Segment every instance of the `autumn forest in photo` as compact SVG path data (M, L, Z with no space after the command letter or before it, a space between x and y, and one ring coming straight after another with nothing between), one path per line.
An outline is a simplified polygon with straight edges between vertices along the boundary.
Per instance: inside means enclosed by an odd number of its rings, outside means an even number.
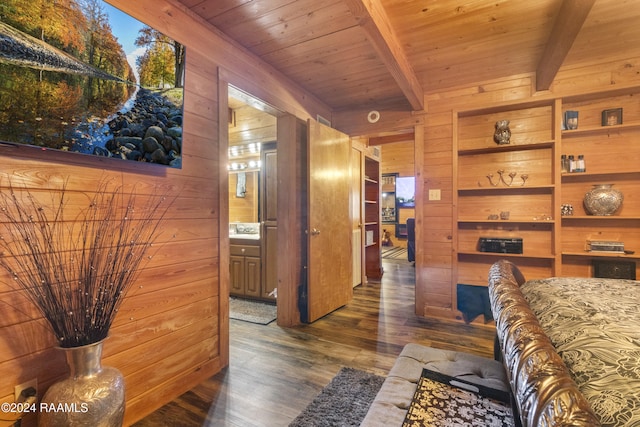
M134 81L133 72L128 65L126 54L113 32L102 0L3 0L0 4L0 21L74 57L96 68L125 80ZM138 58L137 63L141 86L150 87L170 82L173 87L182 87L181 82L184 64L184 47L152 28L144 25L135 41L136 46L146 47L144 55Z
M184 80L185 50L183 45L160 32L136 20L101 0L1 0L0 8L0 141L103 156L167 164L175 163L181 152L182 101ZM158 125L158 119L163 135L156 138L157 145L141 147L149 127ZM127 114L126 120L115 122L116 116ZM173 127L170 138L163 133Z

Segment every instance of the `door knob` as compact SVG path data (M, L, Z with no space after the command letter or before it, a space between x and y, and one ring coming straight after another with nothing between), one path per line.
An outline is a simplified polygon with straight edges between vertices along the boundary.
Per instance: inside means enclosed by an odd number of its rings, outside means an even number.
M315 228L314 227L311 231L311 234L314 235L318 235L320 234L320 230L319 230Z

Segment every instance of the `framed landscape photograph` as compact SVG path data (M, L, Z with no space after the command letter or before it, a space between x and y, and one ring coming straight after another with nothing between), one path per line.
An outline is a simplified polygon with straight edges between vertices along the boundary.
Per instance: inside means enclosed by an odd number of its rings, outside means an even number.
M183 45L115 8L102 0L69 0L38 2L27 2L20 0L4 0L0 6L0 40L3 45L0 56L0 143L36 147L41 150L53 150L158 164L181 168L185 53Z

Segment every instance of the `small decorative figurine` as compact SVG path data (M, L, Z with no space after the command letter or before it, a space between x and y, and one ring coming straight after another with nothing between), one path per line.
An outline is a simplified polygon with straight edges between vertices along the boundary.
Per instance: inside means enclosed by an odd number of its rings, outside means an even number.
M564 216L572 216L573 214L573 206L570 204L562 204L561 207L561 215Z
M382 246L393 246L393 244L390 237L390 232L385 229L383 231Z
M496 122L495 126L494 141L499 145L510 144L510 140L511 132L509 126L509 120L500 120Z

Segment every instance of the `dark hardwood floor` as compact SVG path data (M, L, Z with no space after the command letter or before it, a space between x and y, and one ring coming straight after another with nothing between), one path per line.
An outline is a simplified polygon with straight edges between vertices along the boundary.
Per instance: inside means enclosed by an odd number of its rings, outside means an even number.
M353 302L311 324L292 328L280 328L275 323L265 326L234 320L230 320L230 366L219 373L137 423L135 427L166 426L176 427L183 426L260 426L271 427L286 426L303 410L342 367L352 367L385 376L405 344L414 342L429 346L467 352L492 358L493 332L490 328L453 322L420 318L414 314L414 295L415 269L408 262L383 262L385 270L381 284L369 284L355 288Z

